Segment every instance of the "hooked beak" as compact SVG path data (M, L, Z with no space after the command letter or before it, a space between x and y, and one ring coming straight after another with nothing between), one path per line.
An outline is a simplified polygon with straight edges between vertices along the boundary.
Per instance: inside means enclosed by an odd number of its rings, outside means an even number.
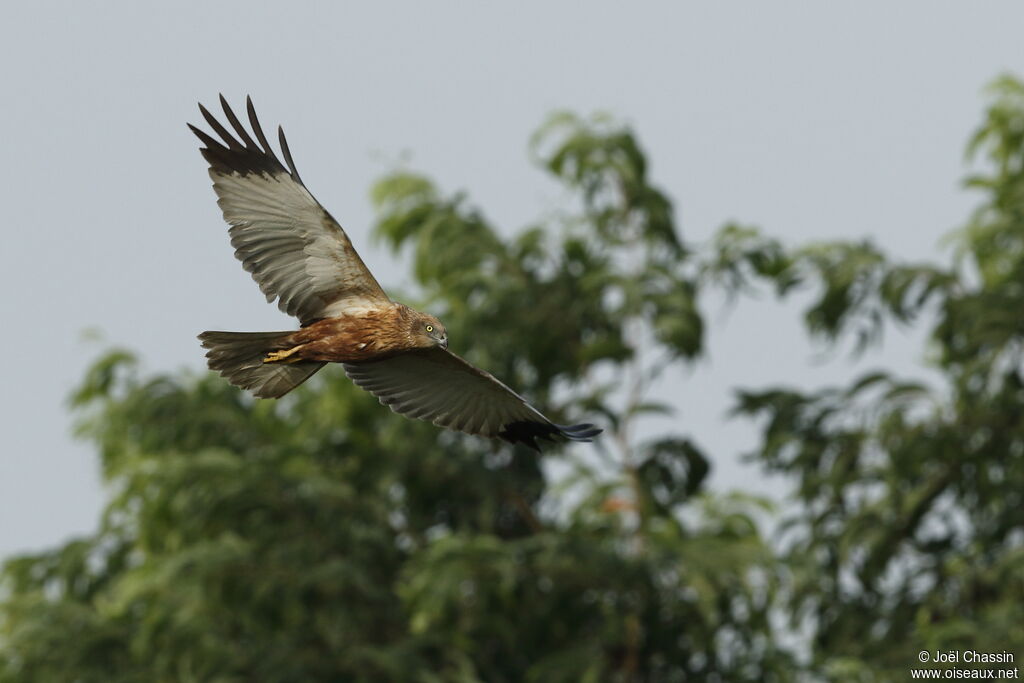
M446 350L448 346L448 338L446 334L444 337L442 337L439 341L439 347Z

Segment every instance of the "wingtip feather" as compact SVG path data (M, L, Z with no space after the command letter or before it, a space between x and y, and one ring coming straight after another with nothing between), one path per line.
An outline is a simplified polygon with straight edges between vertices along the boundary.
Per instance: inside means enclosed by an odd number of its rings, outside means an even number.
M589 423L584 423L573 425L559 425L546 422L524 421L517 421L505 425L499 435L503 439L511 443L522 443L536 450L540 450L536 439L554 441L558 437L577 442L589 442L604 430Z
M280 147L291 173L300 184L302 182L296 169L286 138L283 128L284 127L279 125L278 130Z
M301 183L288 149L284 150L288 166L283 165L268 143L256 117L251 97L246 97L248 117L259 145L255 142L231 108L222 92L218 97L227 120L234 131L234 135L200 102L198 106L203 118L216 134L222 138L222 142L191 124L187 124L193 132L206 146L202 153L213 169L220 173L236 173L244 175L251 172L274 174L289 173L295 181Z
M604 430L590 423L581 423L574 425L555 425L559 430L562 436L574 441L589 442Z

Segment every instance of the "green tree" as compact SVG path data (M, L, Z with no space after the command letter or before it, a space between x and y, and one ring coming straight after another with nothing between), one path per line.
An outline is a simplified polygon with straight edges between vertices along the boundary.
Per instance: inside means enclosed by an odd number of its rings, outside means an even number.
M741 392L737 411L763 419L763 440L755 456L770 470L791 475L798 502L782 557L788 580L782 609L813 634L810 669L838 681L905 681L921 649L1024 653L1024 377L1022 373L1024 290L1024 82L1005 76L993 84L994 101L968 147L968 157L984 159L966 185L982 193L982 202L965 227L952 236L957 250L950 266L894 263L870 243L834 243L793 251L784 270L769 274L726 258L734 282L748 284L763 275L785 293L804 283L818 291L804 318L809 333L835 344L852 334L863 352L889 322L930 324L928 359L943 380L936 386L884 372L869 372L846 385L808 393L784 388ZM724 234L723 253L759 255L771 243L753 232Z

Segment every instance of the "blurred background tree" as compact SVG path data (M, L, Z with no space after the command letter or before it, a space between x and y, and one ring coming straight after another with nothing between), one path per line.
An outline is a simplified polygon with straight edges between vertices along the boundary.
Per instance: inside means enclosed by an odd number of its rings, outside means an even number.
M968 147L968 158L982 161L965 183L983 196L968 224L950 237L956 253L950 266L893 263L869 243L822 244L793 252L784 277L768 275L782 290L802 281L817 287L817 297L805 316L808 333L835 343L853 334L861 351L879 338L886 323L930 325L927 358L942 380L935 386L882 372L869 373L844 386L808 393L783 388L741 392L737 413L758 416L764 424L762 444L755 455L769 470L789 474L796 486L797 511L789 521L781 562L786 566L787 590L781 609L812 634L812 668L835 680L903 680L921 649L1024 653L1024 377L1022 373L1024 290L1024 82L1005 75L991 86L993 102ZM746 234L747 248L756 253L758 237Z
M447 196L423 175L396 171L374 186L378 236L395 250L411 253L419 303L445 321L456 349L561 417L594 414L608 430L593 447L551 448L545 454L457 435L392 415L333 368L280 402L254 401L212 375L142 375L132 353L116 350L97 361L73 396L82 435L97 444L111 496L98 533L53 550L12 559L3 567L0 612L0 681L565 681L904 680L920 648L1024 649L1023 386L1020 370L1024 276L1024 85L1004 77L970 149L986 161L969 183L984 193L983 204L957 238L957 257L951 266L895 264L870 243L837 243L790 249L750 228L726 225L708 246L683 240L667 197L648 177L646 159L632 131L605 119L556 115L532 140L536 160L574 194L566 210L515 234L499 231L461 195ZM760 421L764 438L753 458L794 483L794 500L777 543L767 543L757 529L766 504L749 496L706 491L709 462L695 435L679 429L651 435L645 416L673 412L649 398L649 387L667 368L696 361L705 353L700 298L708 290L736 294L768 285L780 295L813 291L807 333L838 345L852 334L859 352L868 353L887 322L933 325L929 356L945 382L936 387L878 372L811 394L785 387L739 391L736 412Z

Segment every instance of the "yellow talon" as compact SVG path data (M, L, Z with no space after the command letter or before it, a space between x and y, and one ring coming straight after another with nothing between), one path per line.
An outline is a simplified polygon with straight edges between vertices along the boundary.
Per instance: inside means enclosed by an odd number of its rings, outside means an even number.
M289 357L297 351L299 347L294 347L287 350L269 352L262 362L267 363L282 362L291 363L297 362L302 359L296 358L289 359Z

